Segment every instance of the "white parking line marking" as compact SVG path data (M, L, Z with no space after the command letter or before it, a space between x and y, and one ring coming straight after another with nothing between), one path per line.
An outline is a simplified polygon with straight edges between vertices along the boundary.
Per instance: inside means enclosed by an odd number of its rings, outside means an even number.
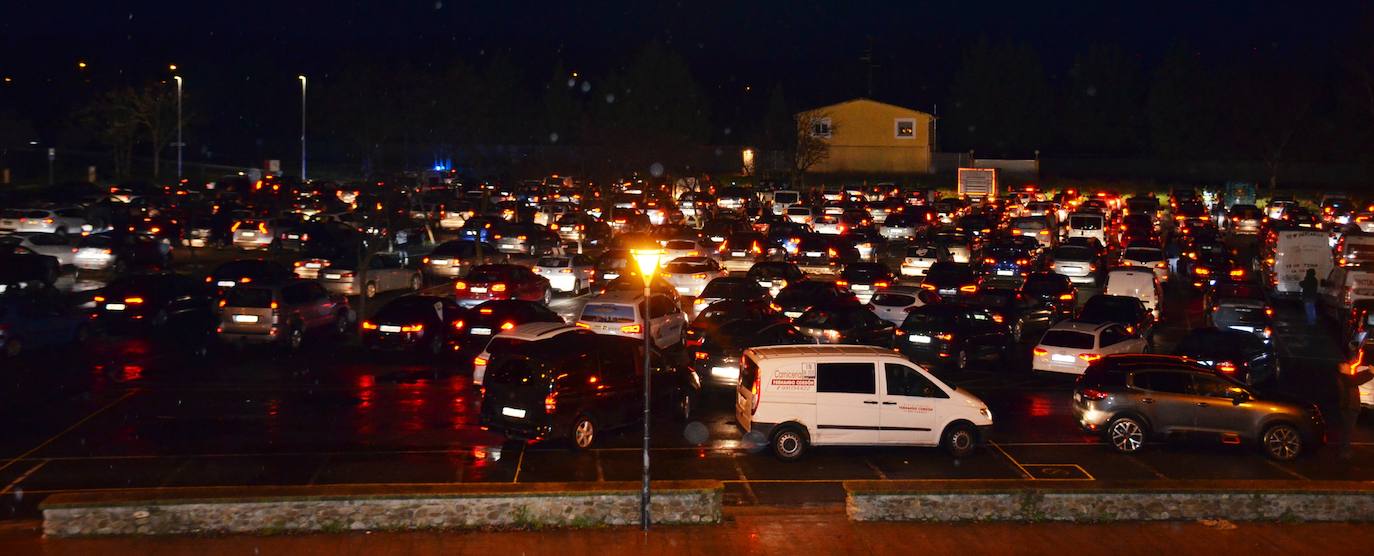
M732 463L736 471L738 478L738 483L742 484L746 494L752 505L758 505L759 501L757 496L750 485L751 481L745 475L737 459L733 459Z
M865 464L877 475L880 480L889 480L886 474L872 462L868 458L864 458Z
M604 473L602 465L602 461L600 455L600 451L596 452L593 452L596 470L596 482L605 482Z
M7 494L38 470L43 467L48 463L48 460L42 460L7 485L4 489L0 489L0 496L3 496Z
M518 483L519 476L522 468L525 451L524 447L522 446L515 471L511 483Z
M996 443L988 440L988 445L994 448L998 452L1002 454L1006 459L1012 463L1024 479L1032 480L1036 480L1034 476L1025 469L1016 459L1011 456Z
M1265 457L1262 461L1263 461L1275 469L1285 474L1300 480L1309 481L1309 478L1293 470L1287 468Z

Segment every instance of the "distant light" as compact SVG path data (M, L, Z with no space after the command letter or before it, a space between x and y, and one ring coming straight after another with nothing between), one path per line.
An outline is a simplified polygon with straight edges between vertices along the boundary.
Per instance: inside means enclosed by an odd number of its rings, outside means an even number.
M3 82L8 83L12 83L13 81L12 77L7 76L3 78Z
M168 66L170 71L177 71L178 68L176 64L169 64L169 66Z
M79 69L83 69L87 68L87 63L84 61L78 61L77 65Z
M31 141L28 143L32 146L35 146L39 144L39 142L37 141Z
M303 82L306 81L306 76L302 74L297 76L299 80Z
M579 76L578 72L574 71L573 73L572 71L572 77L576 78L577 77Z

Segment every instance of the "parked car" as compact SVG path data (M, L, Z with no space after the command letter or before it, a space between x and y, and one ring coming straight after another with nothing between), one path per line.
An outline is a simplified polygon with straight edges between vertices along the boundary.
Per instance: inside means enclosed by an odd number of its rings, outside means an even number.
M667 264L660 273L664 279L674 286L679 295L694 297L699 296L708 283L712 280L726 276L728 272L719 265L714 259L707 257L681 257Z
M106 329L119 329L133 325L144 325L155 328L172 329L185 327L194 328L204 328L206 320L214 314L213 289L189 277L169 272L148 274L135 274L116 279L96 292L93 297L94 313L98 323Z
M1058 321L1054 307L1038 298L1026 295L1019 290L1003 288L987 288L968 303L991 311L995 322L1008 326L1008 331L1012 339L1017 342L1034 337Z
M704 332L700 337L701 341L690 348L689 365L698 376L698 380L703 386L735 388L739 383L740 373L739 364L744 350L752 347L817 343L815 339L804 335L785 319L759 319L748 318L731 320Z
M1046 331L1032 351L1032 370L1037 371L1072 374L1082 374L1091 363L1109 355L1146 352L1147 341L1127 331L1125 325L1118 323L1098 324L1071 320L1057 323Z
M1174 355L1185 357L1203 366L1212 368L1233 379L1252 385L1270 382L1278 378L1280 371L1280 362L1272 344L1249 332L1211 327L1193 329L1182 339L1174 351Z
M838 344L859 344L891 347L896 325L876 316L864 306L856 302L818 305L808 310L793 321L800 333L815 339L817 343Z
M235 287L241 284L260 283L277 283L293 279L294 274L281 264L271 261L256 259L242 259L224 263L215 268L205 279L206 283L220 289L222 293L225 289Z
M935 292L943 298L949 300L970 298L977 294L981 281L970 264L944 261L936 263L930 267L921 284L922 288Z
M473 360L473 385L479 388L483 387L486 368L495 356L522 344L543 340L566 334L594 335L590 330L560 322L532 322L524 324L519 324L509 329L501 330L487 342L481 352Z
M323 331L341 335L351 331L355 317L344 296L330 293L318 282L305 280L290 279L276 282L258 282L237 286L224 293L220 308L221 320L218 331L219 340L230 345L262 344L273 343L292 350L300 348L307 334Z
M1075 245L1062 245L1052 250L1049 269L1066 276L1075 283L1096 283L1098 270L1100 266L1100 254L1091 248Z
M454 343L454 338L465 325L468 318L468 311L449 298L430 295L408 295L391 300L369 318L360 323L359 332L360 340L366 348L376 351L401 351L418 350L432 356L440 355Z
M1137 453L1148 440L1182 435L1211 438L1225 444L1254 443L1274 460L1289 461L1323 441L1325 427L1323 419L1315 404L1300 402L1285 396L1251 388L1217 372L1178 357L1151 355L1129 355L1103 358L1089 367L1074 387L1073 416L1086 431L1102 434L1111 446L1123 453Z
M789 285L805 280L806 276L794 263L779 261L755 263L749 270L745 277L756 282L761 286L767 288L770 295L775 297L785 288Z
M812 281L808 280L791 284L780 292L774 299L774 304L786 317L794 319L800 317L804 312L812 307L848 301L858 302L856 298L851 291L832 282Z
M90 333L88 315L71 310L57 294L44 295L0 296L0 353L7 358L15 358L28 351L55 348L85 342Z
M473 267L468 274L454 284L454 289L457 302L467 308L489 300L513 299L542 302L546 305L552 300L552 288L549 279L534 273L530 268L511 264L490 264Z
M423 277L419 270L408 268L406 254L399 252L386 252L373 254L368 260L368 269L365 276L358 270L356 259L345 258L332 263L318 272L318 280L331 293L345 295L364 295L369 299L375 297L378 293L399 290L419 291L423 286Z
M836 284L842 287L846 287L854 293L860 303L868 303L872 298L874 294L892 286L896 282L896 278L885 264L873 262L860 262L847 265L837 278Z
M752 348L744 351L735 408L736 423L749 435L764 438L774 456L787 462L802 458L813 446L842 445L896 445L941 446L955 457L965 457L977 449L990 431L993 419L985 403L965 391L947 385L926 370L887 349L864 346L781 346Z
M16 246L25 248L37 254L54 257L60 266L65 267L74 265L77 249L72 246L70 238L64 235L44 232L18 232L10 235L0 236L0 244L9 247Z
M442 243L435 247L430 254L422 259L423 270L427 275L442 278L456 278L466 275L471 268L478 265L494 263L505 259L491 243L468 240L454 240ZM477 256L480 250L481 256Z
M961 304L938 303L926 305L911 311L895 334L895 348L914 361L939 365L949 365L959 370L970 369L977 361L991 361L1006 362L1011 357L1015 343L1008 327L995 319L993 313L983 308Z
M687 321L675 299L666 295L655 293L649 297L647 304L642 292L626 291L613 291L595 297L585 304L575 325L600 334L626 336L643 340L646 320L650 328L650 334L654 344L659 350L682 344Z
M535 273L548 279L550 283L550 287L559 292L578 294L590 290L595 279L595 261L582 253L568 256L548 256L539 258L532 269Z
M1036 299L1048 305L1052 310L1052 320L1056 321L1072 317L1077 306L1077 288L1067 276L1053 272L1036 272L1028 275L1020 288L1020 292L1030 298Z
M911 311L927 304L937 302L939 297L931 291L911 286L891 286L873 295L869 303L869 307L878 317L895 325L900 325Z
M588 336L563 334L549 339L523 343L497 354L488 365L483 382L484 391L479 420L483 427L511 438L541 440L570 440L574 447L584 449L593 447L607 431L642 423L645 374L641 371L645 354L643 344L632 339L599 335ZM700 386L691 370L676 365L656 351L650 351L650 390L656 397L649 406L685 421L693 413Z
M453 336L457 344L455 349L471 353L480 348L485 346L491 337L503 331L512 329L524 324L540 322L565 324L564 319L546 306L536 302L517 300L494 300L484 302L474 307L465 319L465 325L453 327Z
M767 303L771 302L772 298L767 289L758 282L747 277L729 276L712 279L693 301L694 309L698 311L717 302L728 300L748 302Z

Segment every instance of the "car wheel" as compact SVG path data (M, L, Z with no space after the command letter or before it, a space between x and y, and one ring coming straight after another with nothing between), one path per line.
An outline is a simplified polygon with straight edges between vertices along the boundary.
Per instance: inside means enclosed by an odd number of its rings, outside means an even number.
M551 288L545 288L543 296L543 304L547 306L551 304L552 298L553 297Z
M350 325L349 320L346 315L341 313L336 317L335 324L335 333L340 336L345 335L350 331Z
M377 294L377 286L375 282L368 282L365 286L365 296L369 299L374 298Z
M805 435L796 426L787 426L778 430L774 435L771 443L775 457L783 461L796 461L804 455L808 448L808 442Z
M680 395L677 403L676 414L679 419L685 422L691 419L695 400L693 396L690 392L685 392Z
M1012 325L1009 331L1013 341L1020 341L1022 338L1023 327L1022 323L1018 321Z
M1123 453L1135 453L1143 446L1145 438L1145 430L1142 424L1133 417L1119 417L1111 422L1108 426L1108 439L1117 451Z
M418 275L413 276L410 283L410 289L413 291L420 291L423 287L423 280L422 276Z
M1266 429L1261 437L1262 446L1265 452L1270 458L1280 461L1290 461L1296 458L1302 453L1303 443L1300 433L1293 426L1286 424L1276 424Z
M589 416L582 414L577 417L572 426L572 432L571 436L573 441L574 447L578 449L588 449L596 442L596 426Z
M958 370L963 371L968 370L970 363L968 351L962 347L958 352L956 358L956 363Z
M14 358L19 356L23 351L23 345L21 340L17 338L10 338L6 343L4 353L7 358Z
M967 457L978 447L977 434L971 425L963 423L956 423L948 427L942 436L941 446L952 456L956 458Z
M293 325L289 331L286 340L286 347L290 350L296 350L300 348L303 343L304 332L300 325Z
M443 353L444 339L440 334L434 333L431 338L428 347L429 354L437 357Z

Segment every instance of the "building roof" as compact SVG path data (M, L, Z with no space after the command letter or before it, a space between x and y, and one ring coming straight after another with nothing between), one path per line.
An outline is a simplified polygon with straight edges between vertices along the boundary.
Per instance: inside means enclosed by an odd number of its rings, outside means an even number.
M865 104L874 105L896 110L910 112L915 112L930 117L930 114L920 110L881 102L861 97L806 110L802 113L824 111L854 104Z

